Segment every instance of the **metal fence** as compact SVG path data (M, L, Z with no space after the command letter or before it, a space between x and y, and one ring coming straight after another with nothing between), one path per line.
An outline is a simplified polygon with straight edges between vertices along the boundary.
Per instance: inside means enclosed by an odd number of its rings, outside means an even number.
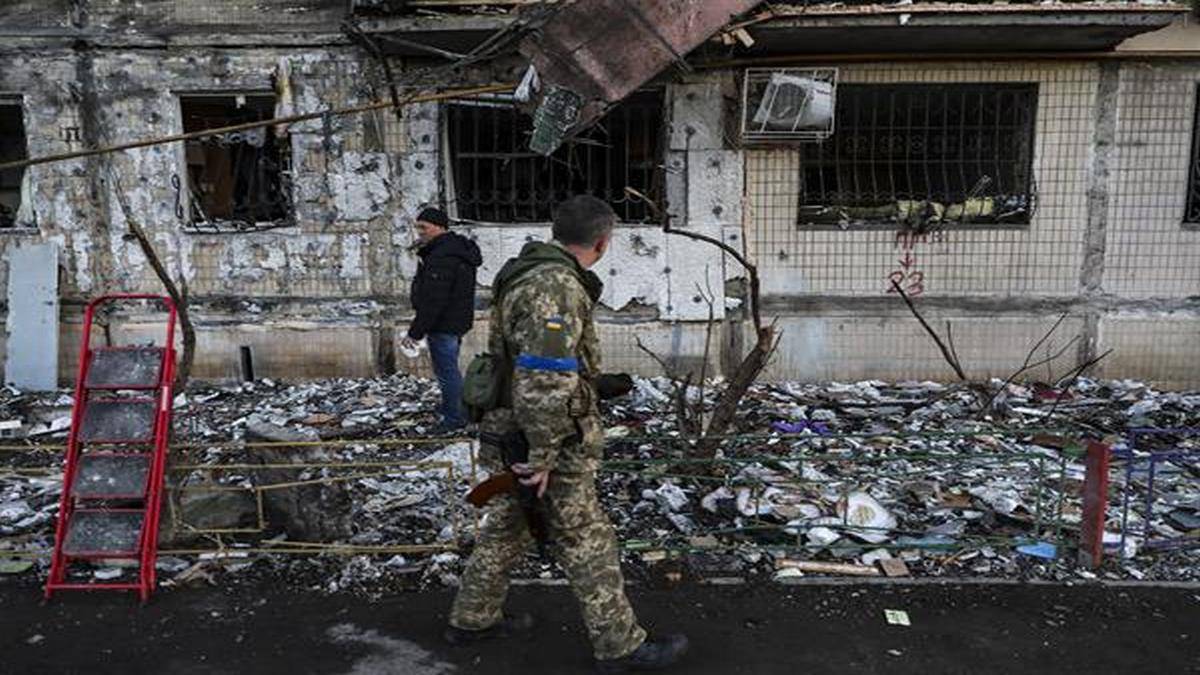
M1200 547L1200 516L1188 515L1187 511L1177 510L1168 515L1163 512L1173 506L1183 506L1179 500L1196 499L1195 495L1175 494L1162 488L1164 474L1191 475L1192 482L1200 479L1200 427L1162 428L1135 428L1126 433L1126 446L1113 453L1123 465L1123 479L1118 483L1117 491L1120 504L1121 550L1135 537L1140 547L1150 550L1168 550ZM1171 517L1188 519L1181 522L1166 522ZM1133 510L1135 505L1141 505L1140 514Z
M1058 452L1026 445L1032 435L1053 430L864 434L742 435L720 438L721 452L716 459L695 459L695 440L669 435L613 437L608 446L618 456L602 464L601 485L622 476L647 484L680 486L692 495L690 508L677 511L689 524L662 511L634 529L618 520L623 547L628 550L688 551L698 548L698 537L721 537L716 547L729 550L749 543L776 552L819 553L821 549L802 535L817 526L842 538L831 551L914 550L952 556L983 547L1004 548L1041 543L1061 556L1078 537L1083 507L1079 485L1083 475L1081 446L1073 444ZM215 547L166 548L161 553L384 554L455 549L462 541L460 525L474 518L461 496L482 477L474 444L466 468L430 452L456 439L399 438L284 443L203 442L175 444L175 453L187 453L169 468L168 522L214 543ZM395 481L398 494L422 481L437 481L439 498L425 532L417 532L413 541L390 540L364 544L269 539L280 526L266 517L261 503L266 493L337 483L353 485L356 499L365 500L388 496L368 479ZM242 524L198 524L182 518L171 506L183 491L241 490L256 503L257 522ZM57 449L50 446L10 446L3 448L9 475L58 477ZM272 464L252 460L255 453L317 449L356 457ZM852 507L856 493L869 493L893 520L879 525L863 519ZM739 512L733 521L714 515L703 504L713 500L713 492ZM294 475L284 480L264 481L260 474L282 470ZM41 555L44 551L24 551L21 555ZM451 537L438 537L449 526ZM214 450L229 451L223 460Z

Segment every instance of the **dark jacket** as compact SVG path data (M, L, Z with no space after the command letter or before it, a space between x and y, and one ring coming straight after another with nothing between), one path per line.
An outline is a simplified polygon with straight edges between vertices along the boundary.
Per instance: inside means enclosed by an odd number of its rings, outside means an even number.
M420 339L431 333L449 333L461 336L470 330L474 317L474 301L476 282L476 270L482 263L481 252L475 243L455 232L447 232L420 248L418 254L421 260L411 287L411 302L417 314L408 331L409 338Z

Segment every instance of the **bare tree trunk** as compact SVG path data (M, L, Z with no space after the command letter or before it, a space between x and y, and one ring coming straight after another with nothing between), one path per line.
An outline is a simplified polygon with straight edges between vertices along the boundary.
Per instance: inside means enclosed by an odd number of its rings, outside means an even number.
M779 342L772 325L759 330L755 345L742 361L719 398L698 449L700 458L713 459L720 444L718 437L726 433L733 424L740 402L766 366Z
M633 198L643 200L655 214L662 219L664 233L680 236L713 245L732 258L745 269L749 279L749 309L757 340L752 349L742 360L718 399L712 415L707 425L703 425L701 420L695 420L697 426L703 430L697 448L698 457L705 459L713 459L720 444L720 439L733 425L740 402L766 366L778 343L779 338L773 325L764 326L761 315L760 280L757 267L740 252L722 241L699 233L673 228L668 214L643 194L626 186L625 191ZM679 422L682 428L688 426L688 420L682 418ZM712 329L713 321L711 311L708 329ZM703 400L699 407L703 411ZM656 357L660 364L665 362ZM708 350L706 341L706 360Z
M132 217L132 210L125 195L118 182L114 179L113 184L119 207L125 220L129 236L136 240L144 255L175 305L177 310L181 330L182 350L176 373L175 388L179 391L185 390L194 360L196 340L195 331L188 310L188 292L186 281L182 279L178 287L170 276L141 225Z

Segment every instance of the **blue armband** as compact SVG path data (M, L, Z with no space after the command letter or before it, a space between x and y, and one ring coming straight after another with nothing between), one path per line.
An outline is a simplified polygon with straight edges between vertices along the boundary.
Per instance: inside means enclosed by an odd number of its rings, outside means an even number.
M557 372L578 372L579 368L578 360L574 357L554 358L545 357L522 353L517 358L515 362L516 366L527 370Z

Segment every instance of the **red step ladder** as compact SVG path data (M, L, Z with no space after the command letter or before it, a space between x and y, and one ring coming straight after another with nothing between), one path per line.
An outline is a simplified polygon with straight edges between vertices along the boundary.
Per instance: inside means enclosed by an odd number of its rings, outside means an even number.
M174 336L177 313L170 297L144 294L121 294L96 297L86 308L71 426L67 443L63 487L50 574L44 590L47 600L58 590L136 590L145 603L156 584L155 568L163 479L171 430L175 360ZM158 301L168 316L163 346L125 346L91 347L92 330L96 311L102 305L133 301ZM137 580L117 583L71 580L67 577L72 560L126 559L138 561Z

